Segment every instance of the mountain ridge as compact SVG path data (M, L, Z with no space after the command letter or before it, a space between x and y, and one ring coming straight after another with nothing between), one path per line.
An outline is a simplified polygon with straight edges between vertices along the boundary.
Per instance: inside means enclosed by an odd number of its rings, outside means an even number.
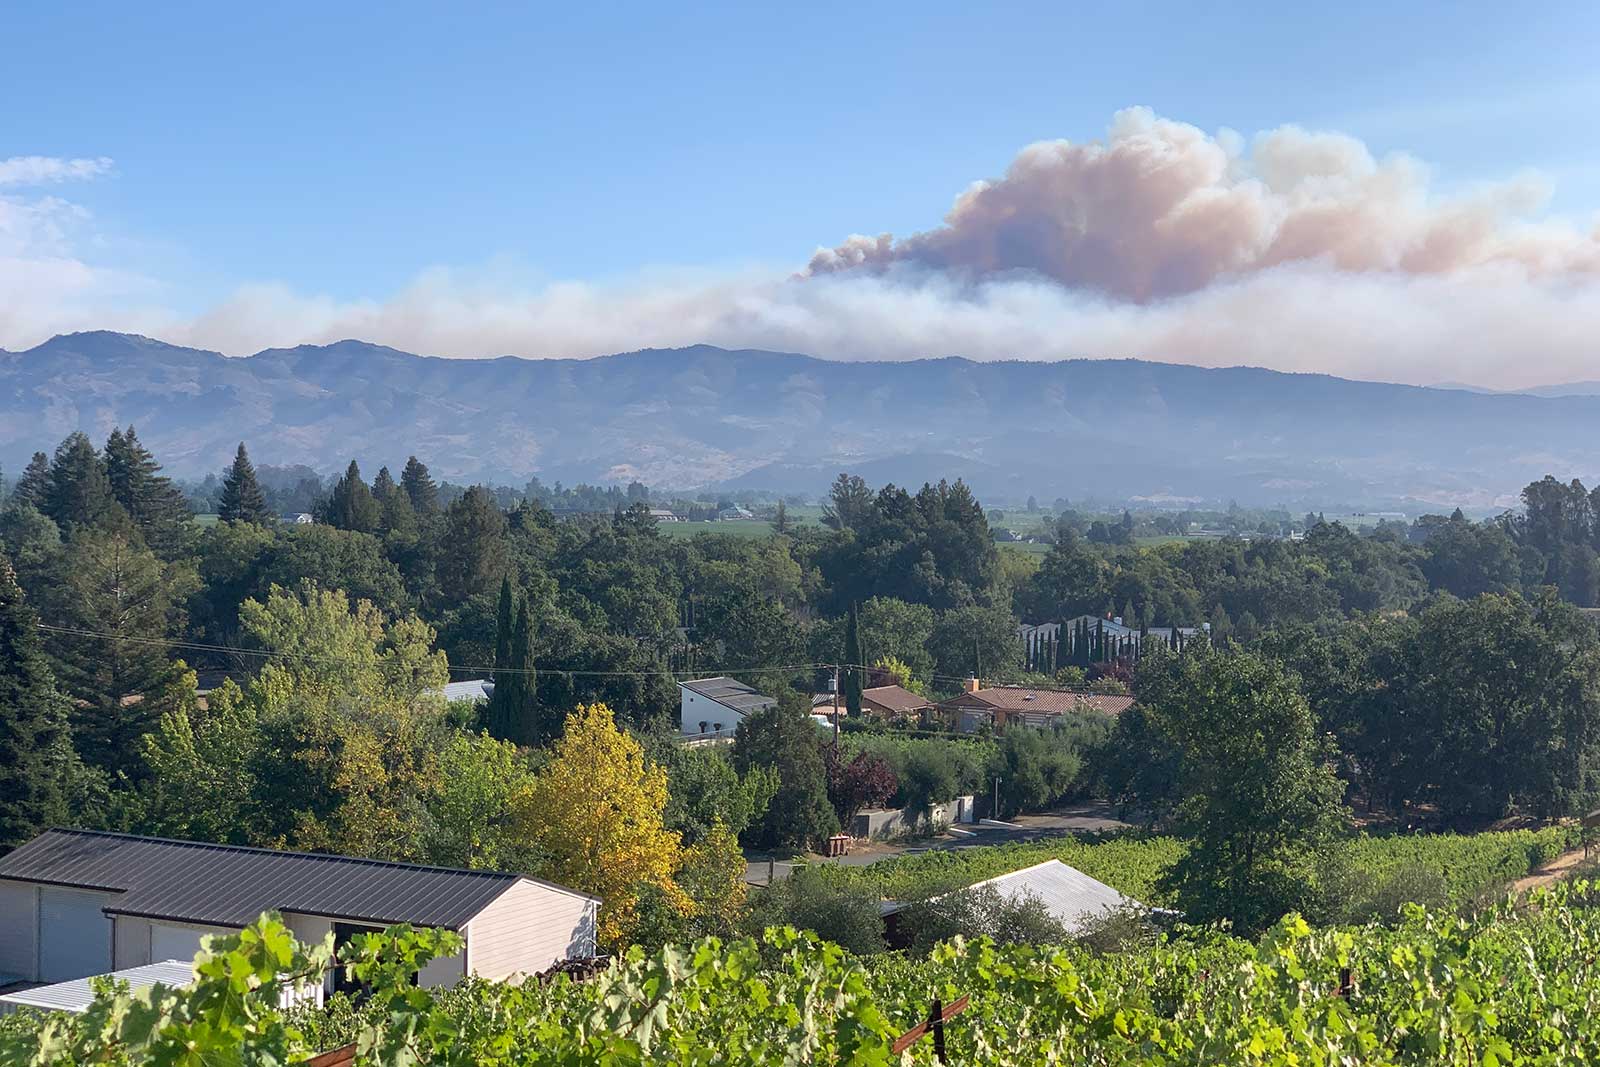
M1215 368L1133 359L979 362L957 356L890 362L831 360L795 353L698 345L577 359L533 359L512 355L464 359L419 355L354 339L232 356L108 330L61 335L0 360L0 462L11 470L77 428L101 442L112 426L133 423L171 472L193 478L222 468L242 437L259 463L300 463L331 472L355 456L369 475L414 453L451 480L642 481L660 487L741 486L816 492L841 470L894 472L896 481L934 480L964 471L981 495L1126 498L1166 494L1269 503L1398 502L1503 507L1524 483L1549 471L1568 478L1600 467L1600 447L1586 428L1600 418L1600 397L1471 392L1239 366Z

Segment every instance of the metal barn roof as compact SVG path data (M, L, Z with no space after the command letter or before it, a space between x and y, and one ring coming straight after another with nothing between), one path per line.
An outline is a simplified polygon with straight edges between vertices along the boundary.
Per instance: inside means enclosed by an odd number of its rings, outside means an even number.
M0 859L0 878L117 892L105 912L201 924L245 926L270 909L380 924L400 923L458 929L524 876L511 873L437 868L321 854L288 852L89 831L49 830ZM588 896L560 886L550 887L577 896Z
M711 678L680 682L680 686L698 695L705 697L742 714L747 714L775 704L775 699L764 695L745 684L729 677L721 676Z
M34 987L0 996L0 1015L21 1008L78 1013L85 1011L95 1000L90 977L71 981ZM175 988L186 986L194 980L193 965L188 961L167 960L111 973L105 977L127 982L132 992L157 984Z

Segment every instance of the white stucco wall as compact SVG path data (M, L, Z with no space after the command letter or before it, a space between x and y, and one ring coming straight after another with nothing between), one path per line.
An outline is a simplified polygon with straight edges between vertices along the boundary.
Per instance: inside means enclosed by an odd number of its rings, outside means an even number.
M722 736L732 736L743 718L741 713L707 697L695 693L680 685L680 733L685 736L716 733ZM700 727L701 720L708 724L703 732ZM715 730L718 723L723 727L720 731Z

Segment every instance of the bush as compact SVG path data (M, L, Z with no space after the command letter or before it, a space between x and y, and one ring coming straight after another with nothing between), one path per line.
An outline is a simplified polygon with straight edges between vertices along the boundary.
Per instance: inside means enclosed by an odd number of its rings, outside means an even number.
M747 923L753 935L768 927L787 926L811 932L856 954L880 953L885 947L879 895L868 885L837 877L833 868L799 865L794 868L789 877L775 882L752 898Z
M925 955L936 945L959 936L969 939L986 937L1000 944L1058 944L1069 940L1064 925L1051 915L1042 900L1029 893L1016 898L1003 896L994 885L983 885L913 902L897 915L897 942L916 955Z

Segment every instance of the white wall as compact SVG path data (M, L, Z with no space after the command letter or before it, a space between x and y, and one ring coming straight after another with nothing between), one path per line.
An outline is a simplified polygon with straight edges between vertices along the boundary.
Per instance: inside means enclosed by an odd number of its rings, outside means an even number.
M107 972L112 969L113 945L113 922L102 910L113 901L114 893L71 889L53 886L39 886L39 963L35 980L43 982L67 981Z
M114 969L120 970L170 959L191 960L199 950L200 938L209 935L225 935L237 933L238 928L156 921L140 917L119 915L114 917L115 924L114 941L115 948Z
M566 958L593 954L597 904L587 898L525 879L510 887L468 923L465 933L467 937L467 967L473 975L492 980L506 980L515 975L535 974Z
M683 736L692 736L707 733L718 733L730 737L736 730L743 717L739 712L707 697L695 693L680 685L680 731ZM708 724L703 732L700 727L701 720ZM721 731L715 730L718 723L722 725Z
M437 958L431 961L420 970L418 977L418 984L425 988L453 986L465 977L465 950L450 956Z
M283 914L285 924L300 942L310 945L320 945L327 935L332 932L333 920L328 917L289 912Z
M34 884L0 880L0 974L34 981L37 971L38 891Z
M745 714L720 702L694 692L680 683L680 734L689 737L717 737L732 738ZM706 724L702 730L701 722Z

